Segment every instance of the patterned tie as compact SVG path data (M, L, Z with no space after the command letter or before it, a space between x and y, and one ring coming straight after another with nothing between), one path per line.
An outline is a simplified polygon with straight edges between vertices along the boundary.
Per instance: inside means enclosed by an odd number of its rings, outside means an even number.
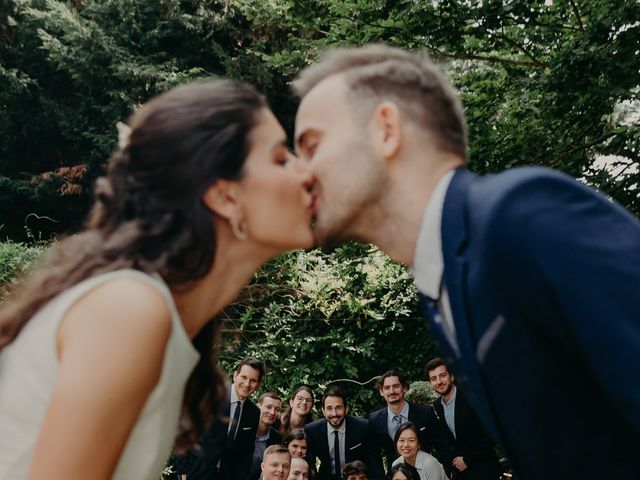
M401 415L394 415L392 419L393 427L393 437L391 438L395 438L395 434L400 425L403 423L403 416Z

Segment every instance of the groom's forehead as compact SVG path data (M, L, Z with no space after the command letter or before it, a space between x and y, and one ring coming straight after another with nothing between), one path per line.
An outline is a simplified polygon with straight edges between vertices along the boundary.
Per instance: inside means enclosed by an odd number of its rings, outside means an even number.
M346 85L340 75L335 75L320 82L303 97L300 103L296 117L295 134L295 141L297 145L308 132L321 129L323 125L335 121L335 118L348 113L346 107Z

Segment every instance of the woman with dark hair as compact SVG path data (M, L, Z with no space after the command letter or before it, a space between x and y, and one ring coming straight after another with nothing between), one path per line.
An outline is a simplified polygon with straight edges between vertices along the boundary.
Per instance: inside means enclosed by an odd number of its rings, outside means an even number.
M405 422L399 426L396 432L394 440L399 457L393 462L392 466L396 466L400 464L407 464L414 467L417 471L421 480L448 480L442 465L430 454L420 449L420 443L417 429L413 423L409 422Z
M388 480L421 480L419 473L415 467L409 464L405 463L398 463L393 466L387 476Z
M306 453L308 448L307 439L304 429L293 429L283 440L283 445L287 447L291 456L294 457L306 457Z
M110 159L106 177L97 180L96 200L83 231L56 244L46 267L33 273L0 311L0 478L23 479L157 479L174 444L186 450L212 422L224 386L211 355L211 344L219 326L211 320L234 297L262 263L282 251L313 246L311 223L313 204L308 170L287 150L285 133L260 94L247 84L228 80L209 80L178 87L152 100L134 114L117 150Z
M279 431L285 438L291 430L302 428L306 425L314 420L314 416L312 411L314 400L313 390L308 385L301 385L294 390L290 398L288 409L281 415Z

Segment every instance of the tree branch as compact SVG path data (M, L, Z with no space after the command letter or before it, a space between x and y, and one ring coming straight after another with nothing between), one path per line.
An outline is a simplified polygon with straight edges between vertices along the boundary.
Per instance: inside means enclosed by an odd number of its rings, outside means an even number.
M495 35L499 38L503 39L507 43L521 51L525 55L529 58L539 67L546 67L546 64L544 64L534 57L532 53L531 53L523 47L503 33L496 33Z
M513 21L512 25L532 25L557 30L581 31L580 29L570 25L549 23L541 22L535 19L531 18L526 21L522 21L510 15L505 18Z
M536 61L527 61L506 59L489 55L482 55L462 53L463 54L451 54L443 52L430 44L429 48L439 55L444 57L458 59L479 60L503 64L525 66L537 68L547 68L548 64L543 63Z
M570 3L577 20L579 27L580 31L584 33L585 30L583 25L581 19L580 13L577 5L574 0L570 0Z
M587 143L569 148L562 152L564 154L570 154L580 150L584 150L590 148L599 144L607 140L612 137L618 135L614 131L603 135Z

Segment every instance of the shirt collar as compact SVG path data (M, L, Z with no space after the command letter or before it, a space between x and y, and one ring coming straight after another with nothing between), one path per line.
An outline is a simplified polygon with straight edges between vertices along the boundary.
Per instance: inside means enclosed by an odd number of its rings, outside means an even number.
M444 265L442 250L441 225L443 208L446 192L456 170L452 169L446 172L438 181L427 204L417 240L412 271L415 278L416 286L420 292L433 299L439 299Z
M453 387L453 392L448 402L445 402L444 397L441 397L441 401L443 405L444 406L448 406L454 404L455 404L456 395L457 393L457 389L455 385Z
M329 435L333 435L333 432L337 430L340 434L344 434L346 431L346 416L341 426L337 429L335 429L327 420L327 430Z
M409 408L409 404L405 399L404 404L404 405L400 413L400 414L403 418L408 420ZM392 411L390 407L387 408L388 412L388 418L392 418L397 415Z
M230 404L234 404L232 403L237 402L243 403L243 401L239 400L239 399L236 392L235 386L232 382L230 389L231 390L230 395Z

